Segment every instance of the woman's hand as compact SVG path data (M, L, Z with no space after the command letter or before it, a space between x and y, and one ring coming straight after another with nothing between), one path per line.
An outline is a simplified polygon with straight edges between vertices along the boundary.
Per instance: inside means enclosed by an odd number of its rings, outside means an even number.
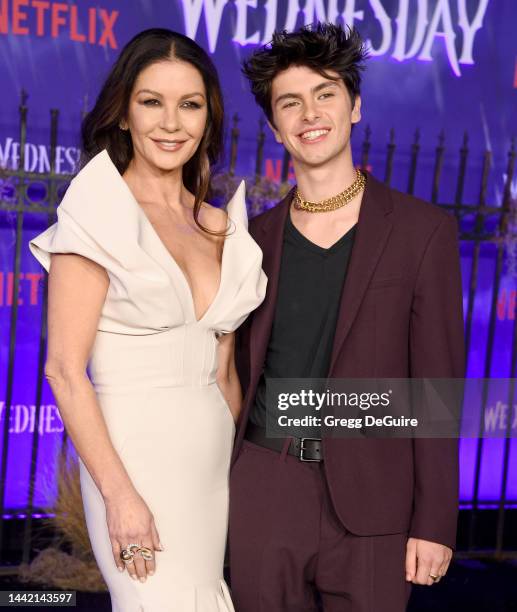
M119 570L123 571L125 566L132 578L145 582L147 575L154 574L156 566L154 556L155 551L163 550L155 524L153 516L145 502L135 489L117 495L109 500L105 499L107 522L115 562ZM134 549L134 561L126 564L120 557L120 552L130 544L136 544L147 547L153 551L153 560L147 561Z

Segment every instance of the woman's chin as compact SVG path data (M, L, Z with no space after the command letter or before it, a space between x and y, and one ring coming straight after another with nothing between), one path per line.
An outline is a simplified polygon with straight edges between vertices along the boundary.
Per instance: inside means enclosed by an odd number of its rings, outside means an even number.
M185 155L181 155L172 153L165 152L161 155L160 153L151 155L145 157L147 163L158 170L165 172L171 172L182 168L187 163L188 159Z

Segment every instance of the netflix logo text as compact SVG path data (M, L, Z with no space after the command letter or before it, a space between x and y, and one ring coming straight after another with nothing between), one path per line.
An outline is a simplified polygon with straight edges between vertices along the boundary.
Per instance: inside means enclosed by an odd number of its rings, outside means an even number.
M18 306L38 306L40 301L41 293L39 290L39 282L43 279L44 273L23 272L18 275L19 280L18 289ZM8 307L13 305L14 299L14 294L15 276L13 272L0 272L0 307Z
M9 34L21 36L32 36L57 38L64 34L72 41L110 47L114 49L118 49L118 43L113 29L119 15L119 11L96 7L87 7L61 2L53 2L45 0L0 0L0 34Z

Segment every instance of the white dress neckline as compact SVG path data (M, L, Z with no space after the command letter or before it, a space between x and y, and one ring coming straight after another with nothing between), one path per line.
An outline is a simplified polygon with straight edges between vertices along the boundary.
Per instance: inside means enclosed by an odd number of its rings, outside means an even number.
M97 155L100 157L105 157L107 164L111 166L116 180L120 180L123 184L128 194L128 199L133 205L140 218L147 227L154 237L164 257L164 264L170 264L169 268L172 267L175 275L183 287L190 309L191 315L195 324L200 324L210 315L224 289L227 253L228 253L228 241L237 230L238 224L232 218L230 214L234 206L234 202L241 200L245 207L245 182L241 181L235 193L227 204L227 216L229 223L229 233L225 238L222 251L220 269L220 278L218 287L213 299L202 315L197 319L193 292L185 273L175 258L166 246L142 207L141 207L126 181L125 181L112 161L106 149Z

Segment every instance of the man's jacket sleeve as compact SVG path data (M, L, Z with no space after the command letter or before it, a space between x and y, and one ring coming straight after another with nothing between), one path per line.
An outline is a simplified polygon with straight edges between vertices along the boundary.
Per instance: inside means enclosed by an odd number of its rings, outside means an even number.
M428 242L419 267L413 300L410 324L410 368L412 378L465 378L465 365L461 274L458 243L458 226L455 218L448 214L436 227ZM415 491L413 512L409 536L443 544L455 549L458 508L459 469L458 464L458 439L424 439L414 438Z

